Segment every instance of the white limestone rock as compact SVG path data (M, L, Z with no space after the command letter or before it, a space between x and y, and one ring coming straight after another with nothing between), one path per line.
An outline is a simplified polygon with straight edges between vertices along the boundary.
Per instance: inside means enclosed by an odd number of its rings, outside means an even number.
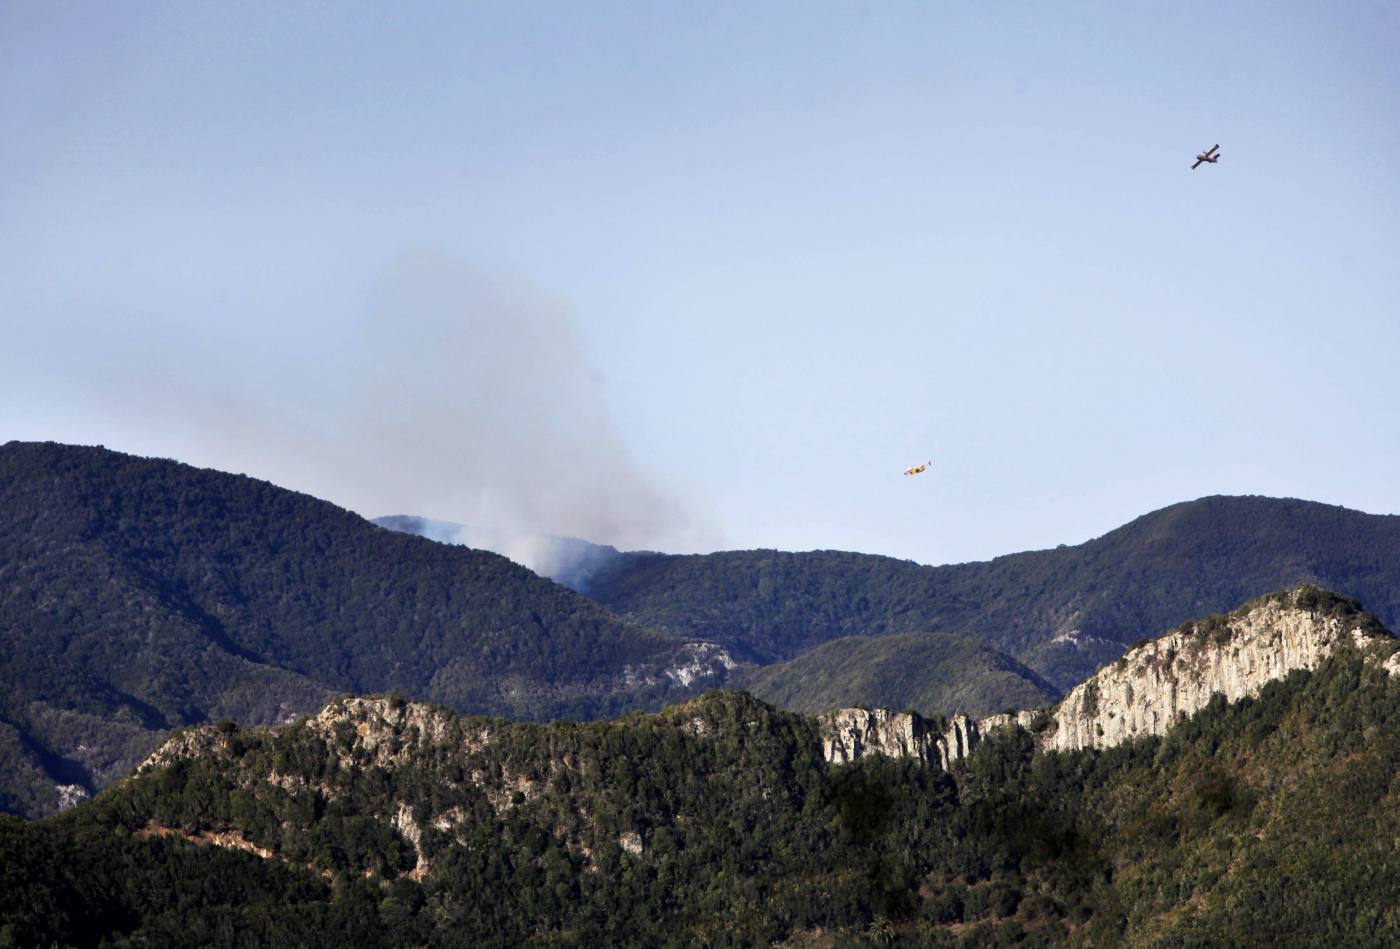
M1203 709L1217 692L1231 702L1256 694L1266 684L1299 669L1313 670L1340 645L1365 645L1374 633L1296 605L1299 594L1295 592L1284 601L1267 598L1243 614L1227 617L1227 625L1175 632L1138 646L1073 689L1054 711L1054 728L1046 731L1043 746L1054 751L1112 747L1140 736L1164 734L1172 724Z
M828 763L843 764L858 761L871 754L881 754L896 758L911 757L931 763L940 761L938 738L927 720L907 712L894 712L884 709L847 708L820 717L824 758Z
M975 722L964 715L953 716L943 734L934 735L932 723L918 716L879 709L846 709L821 717L824 757L828 763L843 764L874 754L914 758L949 770L992 731L1015 727L1038 731L1041 748L1058 751L1111 747L1144 735L1163 735L1172 724L1203 709L1217 692L1230 702L1257 694L1264 685L1300 669L1313 670L1339 646L1354 646L1364 650L1389 673L1400 673L1400 654L1372 648L1395 638L1364 619L1345 620L1311 608L1317 592L1305 589L1262 599L1220 621L1196 623L1135 647L1071 691L1059 705L1049 710L1030 709L987 716Z

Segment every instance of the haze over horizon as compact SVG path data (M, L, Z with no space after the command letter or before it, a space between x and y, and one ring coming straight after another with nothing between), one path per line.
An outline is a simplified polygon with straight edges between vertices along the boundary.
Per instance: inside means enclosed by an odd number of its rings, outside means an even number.
M1400 63L1400 11L1385 4L973 10L899 4L722 4L693 9L604 5L374 8L58 5L0 6L0 330L0 438L86 443L250 474L376 516L399 513L678 552L724 548L849 549L942 564L1081 542L1166 505L1218 493L1298 497L1380 514L1400 511L1400 422L1391 381L1400 344ZM1221 163L1190 171L1193 154L1219 141ZM935 466L915 479L899 472L932 456Z

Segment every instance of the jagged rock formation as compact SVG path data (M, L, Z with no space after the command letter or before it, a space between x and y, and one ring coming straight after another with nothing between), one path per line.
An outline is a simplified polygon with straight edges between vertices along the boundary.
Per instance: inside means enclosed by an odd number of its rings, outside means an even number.
M883 709L847 708L821 717L823 752L824 759L829 763L842 764L856 761L870 754L882 754L892 757L913 757L928 763L939 762L946 757L946 750L940 746L941 740L928 720L909 712L893 712Z
M931 722L909 713L891 713L884 710L846 709L823 716L823 752L828 763L847 763L875 753L935 762L945 769L965 756L992 730L1014 726L1038 732L1042 749L1059 751L1111 747L1140 736L1161 735L1175 722L1201 711L1218 692L1231 702L1257 693L1266 684L1299 669L1313 670L1339 646L1348 645L1364 649L1393 642L1395 637L1353 601L1311 586L1263 597L1226 616L1210 617L1129 649L1125 655L1072 690L1060 704L1051 709L996 714L975 721L957 715L942 736ZM1400 651L1390 655L1373 654L1389 673L1400 673Z
M966 758L982 735L977 723L964 715L957 715L949 722L949 726L939 741L940 765L946 770L950 769L953 763Z
M699 679L713 677L718 681L723 681L724 674L736 668L737 664L725 649L714 643L697 642L684 644L678 650L678 660L675 665L663 670L663 675L673 683L681 687L688 687ZM647 684L652 684L660 680L653 679Z
M872 754L881 754L892 757L912 757L947 770L956 762L965 758L980 740L989 724L1001 725L1014 719L1006 714L991 717L980 722L965 715L953 715L941 733L935 721L910 712L893 712L883 709L849 708L819 716L824 758L829 764L844 764L854 762Z
M176 731L138 766L136 774L144 774L170 765L180 760L223 755L227 750L226 735L216 726L204 726Z
M345 697L330 704L307 722L308 730L331 744L340 739L343 731L354 730L348 744L355 758L379 767L392 768L408 762L415 754L433 744L445 743L450 740L455 717L442 708L389 696ZM490 729L484 726L467 737L464 743L475 750L490 741Z

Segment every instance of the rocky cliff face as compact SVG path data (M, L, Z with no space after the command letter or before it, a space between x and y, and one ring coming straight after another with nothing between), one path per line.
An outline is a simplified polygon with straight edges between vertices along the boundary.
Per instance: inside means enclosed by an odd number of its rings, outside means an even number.
M842 764L856 761L870 754L881 754L893 757L913 757L928 763L938 762L945 754L940 745L941 739L935 734L929 721L912 713L876 709L848 708L820 717L824 759L829 763Z
M1305 590L1266 599L1229 616L1194 624L1129 650L1125 655L1072 690L1053 713L1053 726L1043 733L1042 746L1056 751L1111 747L1140 736L1162 734L1173 724L1202 710L1217 692L1231 702L1256 694L1267 683L1284 677L1293 670L1314 668L1342 644L1365 647L1374 637L1392 638L1366 615L1327 615L1309 607Z
M947 770L956 762L965 758L989 729L1017 723L1027 726L1038 713L1033 711L994 715L979 721L961 714L952 717L941 732L933 721L909 712L893 712L883 709L849 708L819 716L824 758L829 764L843 764L857 761L871 754L881 754L893 757L912 757Z
M1141 736L1163 734L1172 724L1203 709L1217 692L1231 702L1256 694L1264 685L1298 669L1312 670L1342 644L1364 649L1394 642L1394 637L1352 601L1306 586L1291 592L1264 597L1227 616L1211 617L1137 646L1075 688L1054 709L997 714L974 721L957 715L943 734L917 715L851 708L822 717L824 754L828 763L846 763L874 753L915 758L946 768L965 757L990 731L1013 726L1038 731L1043 749L1060 751L1110 747ZM1400 673L1400 651L1388 656L1371 650L1389 673Z

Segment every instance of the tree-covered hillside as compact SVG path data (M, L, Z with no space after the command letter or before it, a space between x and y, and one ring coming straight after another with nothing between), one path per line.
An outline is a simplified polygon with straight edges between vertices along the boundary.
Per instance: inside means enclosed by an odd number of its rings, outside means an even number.
M1389 625L1400 623L1400 516L1371 515L1312 502L1254 497L1211 497L1167 507L1081 545L1009 555L987 562L931 567L885 557L830 551L795 553L759 550L696 555L626 554L590 578L589 595L610 608L656 629L720 642L739 656L765 663L789 659L831 639L933 630L970 636L1016 657L1063 691L1120 653L1124 644L1273 590L1312 583L1361 599Z
M849 637L821 644L793 660L762 667L748 667L732 683L773 704L799 712L818 712L856 706L914 710L926 715L950 715L961 713L977 717L1004 710L1049 706L1060 699L1060 693L1021 663L968 637L940 634L896 634L880 637Z
M1400 684L1375 660L1345 645L1313 673L1296 672L1233 706L1218 700L1168 733L1105 751L1042 752L1022 729L992 735L950 773L912 759L869 757L847 766L824 762L816 722L735 693L715 693L665 711L607 723L531 725L459 717L386 699L341 702L321 716L283 730L208 729L189 735L153 770L61 815L34 824L0 820L0 931L19 944L140 944L571 945L1238 946L1395 945L1400 939L1400 876L1393 872L1400 821Z
M659 703L673 684L663 670L695 659L683 643L616 618L597 605L494 554L441 544L382 529L334 505L250 478L92 448L12 442L0 447L0 765L0 809L29 814L49 811L59 802L58 784L94 789L126 774L168 727L226 717L249 723L283 720L319 705L334 692L396 690L461 709L531 718L601 715Z

